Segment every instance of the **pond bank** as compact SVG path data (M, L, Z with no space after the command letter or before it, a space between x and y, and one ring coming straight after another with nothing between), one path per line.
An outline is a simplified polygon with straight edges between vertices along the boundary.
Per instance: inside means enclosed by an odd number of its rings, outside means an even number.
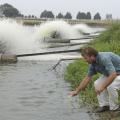
M118 22L117 24L113 24L109 29L105 31L97 38L93 41L90 42L89 46L91 46L95 48L99 51L111 51L116 53L120 55L120 25ZM76 61L68 65L65 75L65 79L70 82L73 89L77 86L84 77L87 71L88 67L87 63L86 63L82 60L76 60ZM96 77L98 77L98 75L94 77L93 80L88 86L85 91L80 94L80 99L83 98L82 100L90 106L93 108L91 109L95 109L98 104L96 96L94 90L93 83L95 79L96 81ZM117 114L116 116L114 113L112 114L108 112L109 113L104 113L99 117L103 116L102 120L113 120L111 119L117 120L119 118L120 120L120 116Z
M113 23L120 23L120 21L118 20L68 20L64 19L62 20L72 25L75 24L86 24L92 27L92 26L96 27L94 26L105 27L111 26ZM39 25L46 22L51 21L52 21L56 20L56 19L46 20L48 19L34 19L30 18L32 19L17 19L18 22L21 22L25 25L34 26L35 25ZM59 20L58 18L57 21L58 20Z

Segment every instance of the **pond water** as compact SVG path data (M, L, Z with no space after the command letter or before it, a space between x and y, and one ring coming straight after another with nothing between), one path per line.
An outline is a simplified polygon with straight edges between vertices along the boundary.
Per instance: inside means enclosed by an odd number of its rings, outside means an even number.
M97 116L94 114L90 114L86 111L89 111L87 107L81 102L77 96L73 98L68 96L71 87L69 83L65 82L64 77L64 73L65 69L69 62L62 62L62 66L58 65L56 71L49 69L57 63L59 59L63 58L80 57L79 53L71 53L69 54L51 55L20 58L17 63L13 64L0 64L0 120L96 120ZM76 49L81 47L81 45L50 48L45 47L46 44L39 43L35 40L40 40L42 33L46 34L47 33L40 29L41 33L39 35L39 28L37 33L33 34L33 28L19 25L13 22L13 23L6 21L0 21L0 49L1 53L19 54L32 53L47 51L63 50ZM61 26L60 32L63 37L69 36L72 38L77 37L76 32L67 28L72 28L69 26L64 24L64 30L62 25L59 25L57 29ZM100 28L92 28L93 32L102 30ZM70 41L73 43L84 42L85 40L81 41ZM48 30L45 30L49 33L48 27L46 27ZM26 28L28 30L26 33Z
M89 115L89 113L87 113L87 107L83 105L80 105L79 101L77 97L71 98L68 97L68 93L70 92L70 84L66 82L65 81L62 74L63 73L66 66L66 64L62 62L62 66L57 67L56 73L53 69L51 72L50 68L58 61L19 61L18 63L14 64L2 64L0 67L0 119L3 120L92 120L97 117L93 115Z

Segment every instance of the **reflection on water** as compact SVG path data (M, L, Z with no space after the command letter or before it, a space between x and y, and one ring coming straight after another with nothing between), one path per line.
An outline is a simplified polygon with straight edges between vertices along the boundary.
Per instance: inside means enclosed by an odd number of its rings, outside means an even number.
M37 62L37 61L33 62L31 61L21 62L20 61L16 64L0 65L0 120L91 120L91 118L88 113L86 113L87 109L85 108L80 108L80 106L78 103L78 99L76 98L72 98L72 102L68 97L69 89L69 84L64 81L62 75L57 75L56 76L55 71L50 71L48 70L51 66L55 64L55 61L41 61Z

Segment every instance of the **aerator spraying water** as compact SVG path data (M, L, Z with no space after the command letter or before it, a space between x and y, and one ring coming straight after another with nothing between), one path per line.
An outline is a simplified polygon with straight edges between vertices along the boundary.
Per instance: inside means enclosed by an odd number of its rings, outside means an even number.
M18 57L33 56L40 55L53 54L60 53L75 52L79 51L78 49L66 50L61 51L43 52L43 47L45 49L43 38L46 37L51 37L58 38L62 40L68 40L70 41L71 39L80 38L81 36L82 35L78 32L78 28L72 26L63 21L55 21L49 22L39 26L33 27L30 28L22 25L23 24L18 24L18 23L12 20L0 20L0 54L1 52L0 58L0 62L9 62L11 63L16 62L18 61ZM23 53L32 53L30 54L21 54ZM42 52L39 52L40 51Z

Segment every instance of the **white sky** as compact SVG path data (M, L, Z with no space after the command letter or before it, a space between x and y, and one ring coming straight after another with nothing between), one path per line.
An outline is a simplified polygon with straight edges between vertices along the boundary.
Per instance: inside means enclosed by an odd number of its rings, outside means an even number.
M55 16L56 15L60 12L63 14L66 14L66 12L70 12L72 14L73 18L75 18L78 11L85 12L91 12L92 18L98 11L103 19L105 18L106 14L112 14L113 18L117 19L120 18L120 0L0 0L0 4L8 3L12 5L19 10L22 14L27 15L32 14L37 16L38 17L40 16L41 12L43 12L45 10L51 10Z

